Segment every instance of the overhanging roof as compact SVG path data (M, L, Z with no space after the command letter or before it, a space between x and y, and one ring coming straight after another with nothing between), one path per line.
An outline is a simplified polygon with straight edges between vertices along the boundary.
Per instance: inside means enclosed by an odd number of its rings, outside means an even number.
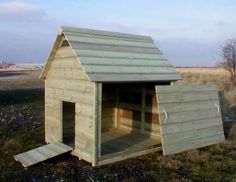
M94 82L120 82L143 81L172 81L181 79L181 77L172 66L157 47L155 45L151 37L147 36L128 34L104 31L87 29L66 27L61 27L61 29L58 36L64 36L74 51L90 80ZM46 71L41 74L46 77Z

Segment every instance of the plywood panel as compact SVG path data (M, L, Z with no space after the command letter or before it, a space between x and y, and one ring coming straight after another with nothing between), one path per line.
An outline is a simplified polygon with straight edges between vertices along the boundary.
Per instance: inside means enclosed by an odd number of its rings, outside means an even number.
M220 109L217 90L215 86L175 86L156 86L156 90L157 102L159 105L158 109L161 126L161 132L163 151L164 155L172 154L177 153L183 151L194 149L216 143L224 141L224 134L223 130L221 114Z

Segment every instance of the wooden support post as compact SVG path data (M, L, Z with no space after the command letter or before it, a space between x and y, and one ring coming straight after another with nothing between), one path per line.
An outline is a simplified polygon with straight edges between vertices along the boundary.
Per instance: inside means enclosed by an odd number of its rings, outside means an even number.
M143 83L142 86L142 96L141 100L142 98L141 103L141 131L142 133L146 132L143 130L145 130L144 126L145 128L145 107L146 103L145 102L145 98L146 92L145 83Z
M116 84L116 96L115 111L115 128L119 128L120 124L120 109L118 108L119 104L119 100L120 94L118 84Z
M95 114L94 127L94 131L93 154L93 166L96 166L98 162L98 159L101 155L101 125L102 103L102 84L100 83L96 83L95 86Z
M98 88L99 92L98 93L98 118L97 122L99 123L97 123L98 127L98 136L97 134L98 138L98 157L101 157L101 134L102 130L101 132L102 117L102 83L99 83Z

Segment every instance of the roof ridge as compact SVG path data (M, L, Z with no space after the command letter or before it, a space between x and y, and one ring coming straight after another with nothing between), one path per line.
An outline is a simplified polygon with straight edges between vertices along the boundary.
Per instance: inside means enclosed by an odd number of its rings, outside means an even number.
M154 40L150 37L152 36L142 35L127 33L125 33L113 31L99 30L86 28L72 27L64 26L60 26L59 33L59 34L66 33L72 33L89 34L93 35L108 36L115 37L126 38L133 39L148 40L152 41Z

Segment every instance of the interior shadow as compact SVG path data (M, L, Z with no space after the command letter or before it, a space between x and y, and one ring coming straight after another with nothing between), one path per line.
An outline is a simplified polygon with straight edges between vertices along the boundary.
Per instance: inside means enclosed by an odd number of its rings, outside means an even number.
M117 128L112 125L115 116L111 114L112 118L108 118L108 113L104 111L102 113L102 123L101 150L101 154L104 155L121 152L127 152L135 150L141 150L147 147L152 147L158 145L160 145L160 141L151 136L152 130L152 121L156 120L155 125L158 120L158 115L146 114L145 119L150 121L145 122L142 130L141 126L142 120L142 109L145 113L146 107L142 108L143 106L143 97L142 92L144 83L120 83L116 84L103 84L102 103L102 110L112 107L119 112L118 117L119 123ZM152 112L152 103L154 100L156 104L156 99L151 97L147 101L150 106L150 112ZM149 86L152 87L153 96L155 96L155 82ZM118 105L114 104L118 96L119 98ZM104 126L109 127L103 130ZM146 128L146 124L148 124L148 128Z
M232 112L235 111L236 111L236 107L230 107L230 104L225 97L223 92L221 91L218 92L219 95L221 108L222 114L223 127L224 129L225 138L229 138L230 136L230 132L232 128L235 123L234 120L234 116L232 115L236 114Z

